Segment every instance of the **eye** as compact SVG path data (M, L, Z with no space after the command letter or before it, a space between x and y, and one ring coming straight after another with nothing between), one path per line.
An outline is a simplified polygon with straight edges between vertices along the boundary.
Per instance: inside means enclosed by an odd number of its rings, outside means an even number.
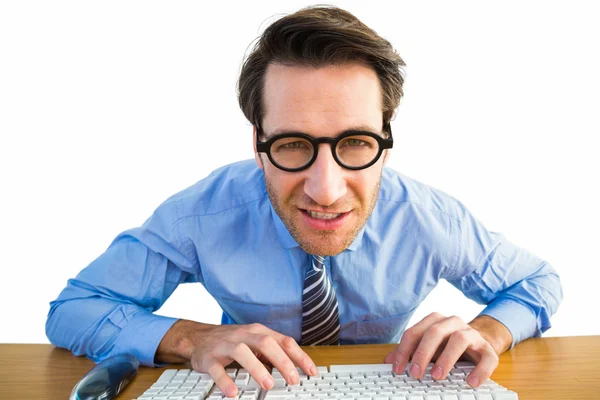
M368 144L364 141L359 139L351 138L347 140L345 144L352 147L361 146L367 145Z
M283 148L292 149L296 149L306 147L306 143L302 141L294 141L296 142L291 142L283 144L279 147Z
M304 152L312 149L312 145L307 141L303 139L295 137L289 137L276 140L272 147L272 151L277 152L295 152L300 151Z
M373 140L367 137L348 137L340 142L339 147L351 148L356 149L363 149L370 148L374 146Z

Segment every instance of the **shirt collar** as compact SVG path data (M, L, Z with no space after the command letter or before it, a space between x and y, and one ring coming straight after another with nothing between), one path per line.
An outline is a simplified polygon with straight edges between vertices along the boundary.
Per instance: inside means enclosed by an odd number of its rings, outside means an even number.
M269 203L273 220L278 238L283 247L288 250L299 246L295 240L289 232L287 228L277 213L274 209L270 201ZM361 229L354 240L346 250L355 251L358 247L361 242L364 232L366 224Z

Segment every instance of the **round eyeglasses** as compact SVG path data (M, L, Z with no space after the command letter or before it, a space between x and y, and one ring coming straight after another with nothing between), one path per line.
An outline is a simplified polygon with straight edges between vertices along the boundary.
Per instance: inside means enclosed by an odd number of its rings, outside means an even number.
M294 172L306 169L312 165L317 157L320 143L328 143L331 147L333 157L338 164L344 168L352 170L359 170L367 168L376 163L385 149L393 148L393 142L391 127L388 123L383 130L390 135L387 139L378 134L369 131L355 130L347 131L334 138L326 137L314 138L304 133L296 132L274 135L263 143L257 139L265 133L257 126L256 152L265 152L272 164L283 171Z

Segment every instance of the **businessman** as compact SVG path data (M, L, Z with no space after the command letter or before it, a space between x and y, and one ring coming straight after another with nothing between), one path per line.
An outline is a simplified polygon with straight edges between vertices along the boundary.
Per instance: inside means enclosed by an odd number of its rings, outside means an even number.
M563 298L558 275L546 262L511 243L502 235L487 231L457 199L384 167L394 143L390 122L402 96L404 62L388 42L349 13L335 7L310 7L279 19L266 29L244 61L238 83L239 106L253 127L255 159L224 166L202 180L165 201L142 226L120 233L108 249L74 278L51 305L45 330L52 343L98 361L119 353L132 353L144 364L190 361L194 369L209 373L229 398L238 392L223 367L234 360L246 368L264 389L272 388L274 381L261 361L267 361L280 370L291 385L300 380L295 365L311 376L316 373L315 365L300 346L363 343L399 343L385 359L398 372L407 369L414 378L422 377L429 362L435 362L431 375L442 380L461 356L477 363L467 381L476 388L491 375L498 363L498 355L526 338L540 335L550 327L550 318ZM180 283L200 282L223 308L223 324L215 325L154 315ZM486 305L480 315L470 322L433 313L406 330L411 315L440 279L445 279L474 301ZM227 137L223 134L223 151L227 151Z

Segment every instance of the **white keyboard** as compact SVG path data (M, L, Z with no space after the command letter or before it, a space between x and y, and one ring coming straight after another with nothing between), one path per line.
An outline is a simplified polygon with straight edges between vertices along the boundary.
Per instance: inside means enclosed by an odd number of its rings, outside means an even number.
M333 365L328 367L317 367L319 374L314 377L307 376L299 369L300 383L292 386L287 384L278 369L273 369L272 374L276 385L270 390L262 390L255 380L251 378L246 370L230 368L227 372L238 386L238 394L233 400L518 400L517 394L489 379L477 388L470 387L465 380L474 365L466 362L458 362L445 379L439 381L431 378L430 371L433 364L429 365L422 379L414 379L407 373L397 374L392 371L392 364L348 365ZM167 369L159 378L138 400L226 400L223 394L215 385L209 375L186 369Z

